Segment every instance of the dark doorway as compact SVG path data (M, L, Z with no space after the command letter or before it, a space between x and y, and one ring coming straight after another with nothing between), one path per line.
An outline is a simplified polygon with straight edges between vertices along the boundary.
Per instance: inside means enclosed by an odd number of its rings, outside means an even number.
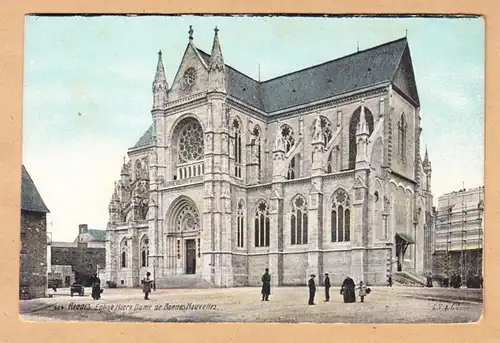
M71 282L71 277L69 276L65 276L65 287L69 287Z
M190 239L185 241L186 247L186 274L195 274L196 270L196 244L194 239Z
M395 239L396 247L397 267L397 271L402 271L403 267L403 262L405 254L407 249L410 244L415 244L415 242L412 237L407 234L401 233L396 233Z

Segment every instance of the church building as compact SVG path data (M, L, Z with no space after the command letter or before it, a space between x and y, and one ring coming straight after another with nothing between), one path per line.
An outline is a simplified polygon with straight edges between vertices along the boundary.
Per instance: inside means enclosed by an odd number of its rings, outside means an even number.
M265 81L257 81L225 63L217 27L210 55L196 47L191 26L186 49L172 84L168 85L160 51L152 89L151 126L128 152L109 204L109 220L106 232L106 281L116 282L119 287L138 287L148 271L155 278L157 287L182 286L200 286L227 287L260 285L264 268L269 268L272 285L306 285L309 274L316 274L322 281L324 273L329 273L332 284L340 284L346 275L370 285L386 285L389 277L411 279L419 283L430 270L432 223L431 165L427 153L421 158L421 126L420 105L407 37Z

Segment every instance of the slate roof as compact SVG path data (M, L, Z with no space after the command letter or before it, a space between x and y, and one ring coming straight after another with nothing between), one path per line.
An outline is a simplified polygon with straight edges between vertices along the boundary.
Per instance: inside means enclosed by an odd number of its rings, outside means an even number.
M141 147L150 145L152 142L153 134L152 136L153 125L151 125L148 129L141 137L136 143L133 147L134 148L139 148Z
M105 241L106 239L106 231L104 230L99 230L89 229L88 232L94 241Z
M231 67L226 65L228 94L265 112L273 112L339 95L384 82L392 81L402 60L403 54L408 48L407 38L402 38L378 46L301 70L261 82L256 81ZM210 55L198 49L202 57L208 63Z
M317 65L268 80L259 82L226 64L226 78L228 94L246 103L267 113L274 112L354 91L385 82L392 82L414 101L419 104L418 94L416 88L407 39L406 37ZM152 125L138 141L134 148L150 145L152 141ZM202 50L197 50L208 66L210 59L210 55ZM409 73L410 83L400 80L402 71ZM406 64L402 69L400 64Z
M21 210L36 212L46 213L50 212L39 193L32 179L24 165L22 165L22 173L21 196Z

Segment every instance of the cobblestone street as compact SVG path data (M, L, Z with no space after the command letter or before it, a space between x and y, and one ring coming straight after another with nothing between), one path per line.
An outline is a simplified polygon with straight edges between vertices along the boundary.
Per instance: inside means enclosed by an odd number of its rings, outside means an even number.
M148 321L161 322L283 322L296 323L300 322L333 323L454 323L474 322L480 319L483 307L482 300L482 290L460 289L393 287L372 287L372 293L366 297L364 303L359 302L347 304L343 302L337 287L332 287L330 303L324 302L324 293L322 288L316 294L315 306L307 306L308 291L306 287L285 287L273 288L269 302L260 302L260 288L249 288L211 289L162 289L152 293L151 300L144 300L140 289L105 289L101 300L93 300L89 295L91 289L86 289L86 295L82 297L70 297L68 289L58 289L53 297L19 302L22 319L30 321Z

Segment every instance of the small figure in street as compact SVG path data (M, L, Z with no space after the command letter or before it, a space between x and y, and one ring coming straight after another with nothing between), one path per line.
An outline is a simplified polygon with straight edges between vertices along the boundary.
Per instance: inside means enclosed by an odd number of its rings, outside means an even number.
M260 301L269 301L270 290L270 286L271 278L269 272L269 271L266 267L265 272L262 277L262 283L263 283L261 292L262 296L262 300Z
M392 280L392 276L389 276L388 281L388 286L391 287L392 287L392 283L393 285Z
M347 303L355 302L356 301L355 292L355 284L353 279L348 276L347 276L342 285L341 288L340 294L343 295L344 302Z
M149 272L146 273L146 277L143 281L143 291L145 295L144 298L146 300L150 300L149 297L149 293L151 293L152 283L153 282L150 278L151 273Z
M359 295L361 300L359 301L364 302L364 298L367 294L367 289L366 285L364 285L363 281L360 281L358 289L359 289Z
M330 289L331 285L328 273L325 273L324 288L325 286L325 302L329 302L330 298Z
M92 297L95 301L96 300L100 299L101 295L100 278L96 275L98 274L94 274L92 277Z
M309 292L309 300L308 305L315 305L314 300L316 289L315 280L314 282L315 275L313 274L311 274L308 282Z

